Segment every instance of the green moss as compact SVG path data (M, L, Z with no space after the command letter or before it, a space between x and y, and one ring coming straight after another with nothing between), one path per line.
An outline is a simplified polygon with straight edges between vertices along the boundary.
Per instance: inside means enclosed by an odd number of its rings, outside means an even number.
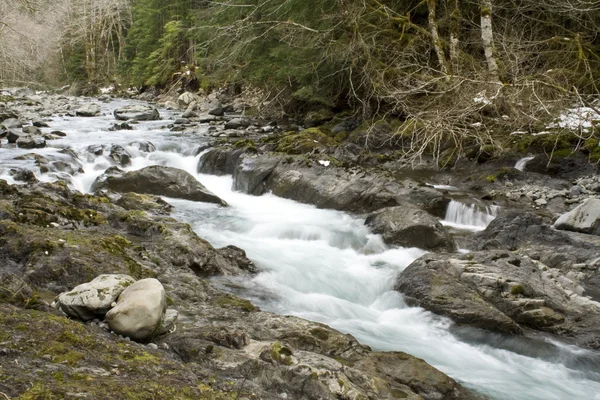
M224 296L219 296L214 299L213 302L216 305L223 308L237 308L242 310L246 312L253 312L259 309L253 305L250 301L246 300L230 295L222 295Z
M244 140L239 140L235 142L234 143L234 147L239 148L245 148L247 152L256 153L258 152L258 150L254 141L250 139L242 139Z
M287 347L283 345L278 341L273 343L271 347L271 358L275 361L283 364L288 366L293 364L292 354L293 355L292 350Z
M329 339L329 331L325 329L321 328L315 328L310 330L310 334L315 337L321 340L325 341Z
M521 285L516 285L512 286L510 293L513 295L523 295L525 292L524 287Z
M583 147L587 152L591 153L598 149L599 145L599 143L597 139L595 138L590 138L585 142Z
M494 183L496 180L496 176L494 175L490 175L486 176L485 180L490 183Z
M333 146L337 142L329 137L318 128L310 128L300 132L289 132L278 138L276 151L288 154L300 154L309 153L319 147L326 146Z

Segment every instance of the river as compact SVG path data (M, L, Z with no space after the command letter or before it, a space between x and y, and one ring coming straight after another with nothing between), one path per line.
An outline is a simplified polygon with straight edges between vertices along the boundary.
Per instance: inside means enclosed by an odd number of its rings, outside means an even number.
M232 178L196 174L199 156L195 150L209 141L207 126L194 133L174 133L165 128L167 120L140 123L133 131L107 131L114 121L110 114L95 118L57 117L50 123L51 130L61 130L68 136L48 143L49 147L34 152L50 157L67 157L59 150L72 147L79 155L84 173L70 177L73 188L89 193L92 182L112 163L106 157L93 155L86 151L88 145L113 143L123 145L133 156L129 171L152 165L165 165L183 169L193 174L204 185L229 203L229 207L172 199L166 199L175 206L174 217L191 225L197 233L217 247L233 244L244 249L262 271L253 279L216 279L214 283L252 301L264 310L293 315L320 322L354 336L362 343L383 351L399 350L420 357L470 388L496 399L600 399L600 355L596 352L546 340L526 340L465 329L456 329L450 321L416 307L408 307L399 293L392 290L397 275L414 260L425 253L421 250L388 247L364 225L364 217L331 210L323 210L268 194L258 197L231 191ZM43 174L29 160L17 161L13 158L33 151L2 147L0 151L0 178L13 182L7 168L18 166L34 169L39 180L51 181L57 179L57 175ZM157 146L156 152L146 153L128 143L147 139ZM451 211L469 225L468 207L455 207ZM477 225L472 230L480 229L494 217L477 214ZM101 105L105 114L124 104L124 100ZM172 118L171 113L161 109L162 118ZM447 221L449 225L456 226L456 221Z

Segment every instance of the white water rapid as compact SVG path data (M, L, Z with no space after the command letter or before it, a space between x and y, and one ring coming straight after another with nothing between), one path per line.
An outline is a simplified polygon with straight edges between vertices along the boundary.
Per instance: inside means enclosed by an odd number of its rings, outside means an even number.
M527 163L535 158L536 157L525 157L517 161L514 168L518 170L523 172L526 167Z
M160 127L168 121L142 123L133 131L107 132L113 117L105 116L96 118L55 118L50 129L66 131L67 137L48 143L53 147L34 151L47 156L65 156L57 151L62 147L72 147L79 155L85 173L73 176L72 187L87 192L94 179L110 165L108 159L91 155L84 150L88 145L113 143L125 146L133 155L131 170L158 164L181 168L193 174L206 186L229 203L229 208L181 200L166 199L175 206L174 217L191 224L197 233L217 247L233 244L246 250L248 255L263 271L251 280L214 280L218 284L251 300L265 310L295 315L327 324L343 332L349 333L376 350L403 351L424 359L465 385L493 398L524 400L600 399L600 355L596 352L556 343L511 338L467 329L455 329L450 321L404 303L402 295L392 290L397 274L424 252L418 249L390 248L364 226L364 220L341 212L325 210L268 195L256 197L231 191L232 178L198 175L195 170L199 158L193 150L207 141L206 129L198 133L174 133ZM454 201L449 208L446 223L483 229L493 217L494 209L484 212ZM13 180L7 175L7 167L13 165L32 166L31 161L14 161L15 156L31 152L3 147L0 151L0 178ZM127 145L136 140L150 140L158 150L147 154ZM124 102L113 102L102 106L106 113ZM39 179L52 180L57 177L35 171Z
M469 205L459 201L453 200L448 205L445 217L441 222L444 225L466 230L477 231L484 230L497 215L499 208L498 206L489 206L481 207L475 204L471 204Z

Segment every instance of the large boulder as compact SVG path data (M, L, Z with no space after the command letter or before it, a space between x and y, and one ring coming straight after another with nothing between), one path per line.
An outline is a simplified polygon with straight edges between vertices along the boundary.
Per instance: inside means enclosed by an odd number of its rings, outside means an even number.
M586 297L584 288L579 285L575 277L569 278L557 269L551 268L531 258L506 251L484 251L465 254L428 254L420 258L407 267L397 279L395 289L403 293L408 304L422 307L433 312L450 318L458 323L507 334L523 333L523 327L547 332L573 339L580 345L593 348L600 348L600 343L597 338L600 333L600 303Z
M143 194L150 194L196 201L214 203L226 206L226 202L221 199L207 189L190 174L185 171L174 168L162 166L152 166L119 175L106 175L99 178L93 185L93 190L104 189L108 189L123 193L132 192Z
M18 139L22 136L23 136L27 135L21 131L19 131L15 129L9 129L7 134L6 137L8 141L8 143L16 143Z
M265 180L273 171L281 161L283 158L277 157L269 158L262 160L253 157L245 156L239 159L238 164L233 173L234 178L233 189L249 194L256 195L261 195L267 191Z
M4 126L7 129L16 129L21 128L23 124L16 118L8 118L4 120L3 120L1 124L0 125Z
M401 206L384 208L368 216L365 223L376 233L381 234L385 242L391 244L406 247L416 247L428 250L440 250L453 251L455 246L453 241L439 221L434 217L422 210L409 205L403 205Z
M77 116L86 117L93 117L99 115L101 111L101 107L97 104L93 103L88 104L84 105L76 110L76 114Z
M156 120L160 119L160 115L158 110L155 107L147 105L130 105L122 108L116 109L114 111L114 115L117 120L121 120L126 121L130 120L145 121Z
M225 148L217 147L209 150L201 156L198 163L197 172L206 174L222 176L223 175L233 175L237 168L238 160L244 151L243 149L237 149L233 150Z
M42 148L46 147L46 141L43 137L28 135L27 134L19 137L16 141L17 147L25 149L31 149Z
M571 211L562 215L554 224L555 229L572 231L596 235L600 235L600 199L596 198L591 198Z
M106 321L112 331L137 341L143 341L151 338L158 332L166 311L166 295L162 284L157 280L153 278L148 278L136 282L124 290L119 297L116 306L109 311L106 315Z
M55 305L66 314L71 317L87 321L96 318L102 318L110 309L121 293L129 286L135 282L133 278L127 275L115 274L105 274L97 277L90 282L77 286L71 291L62 293L56 298Z
M200 100L198 96L189 92L185 92L179 96L177 102L180 108L185 109L193 102L197 102Z

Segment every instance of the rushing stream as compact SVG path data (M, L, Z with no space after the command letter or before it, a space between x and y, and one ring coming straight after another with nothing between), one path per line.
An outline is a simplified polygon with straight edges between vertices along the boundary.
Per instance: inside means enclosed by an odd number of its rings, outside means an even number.
M497 399L600 399L600 354L594 352L550 341L517 339L466 329L456 329L449 321L418 308L406 306L400 294L392 290L397 275L424 252L418 249L389 248L364 225L364 219L341 212L320 209L267 194L258 198L231 191L232 178L198 175L196 169L199 157L194 150L207 141L206 130L199 133L174 133L162 128L168 121L142 123L133 131L107 132L114 119L110 116L93 118L55 118L50 129L66 131L67 137L47 143L52 147L34 151L43 155L64 157L59 148L72 147L78 154L85 172L72 178L72 187L87 193L92 183L111 163L105 156L94 156L86 151L87 145L112 143L124 145L133 155L131 170L159 164L183 169L195 175L204 185L229 203L227 207L167 198L175 207L174 217L191 224L197 233L217 247L233 244L246 250L248 255L263 271L252 280L218 279L215 283L251 300L264 310L293 315L321 322L354 336L361 342L377 350L399 350L420 357L469 387ZM493 217L493 209L486 213L453 201L446 218L448 224L471 225L471 230L482 229ZM0 178L10 180L7 167L18 166L33 168L32 161L14 161L13 157L32 152L28 150L0 148ZM128 144L137 140L150 140L158 150L148 154ZM102 107L108 113L125 102L113 102ZM42 180L55 180L56 176L40 174L38 169L36 176ZM171 115L163 110L162 115L167 118Z

